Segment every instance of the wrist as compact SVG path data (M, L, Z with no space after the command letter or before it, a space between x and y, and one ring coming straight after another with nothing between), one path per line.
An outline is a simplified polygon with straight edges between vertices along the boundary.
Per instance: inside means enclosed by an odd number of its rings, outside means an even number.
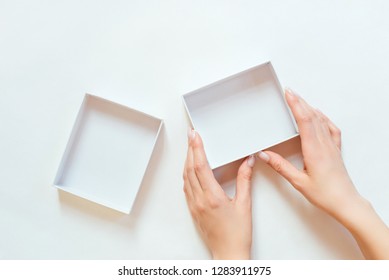
M368 200L367 200L357 193L354 197L351 197L340 206L340 210L332 216L347 228L352 233L356 231L360 228L366 227L366 221L373 218L376 214L373 208Z
M389 229L376 212L370 203L364 198L360 197L359 201L355 201L343 215L338 219L351 233L357 242L365 258L370 259L389 259Z
M230 251L216 252L212 252L212 258L215 260L250 260L251 258L250 250L243 250L241 251Z
M250 254L219 254L221 255L216 254L214 255L213 256L213 260L250 260Z

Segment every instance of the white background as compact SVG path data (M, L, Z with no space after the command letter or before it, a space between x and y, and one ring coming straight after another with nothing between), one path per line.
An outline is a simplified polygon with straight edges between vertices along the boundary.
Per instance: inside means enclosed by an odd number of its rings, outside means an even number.
M186 132L189 124L182 104L181 95L222 78L271 59L283 85L292 87L309 102L329 115L342 130L345 162L358 190L371 201L382 218L389 224L389 190L387 186L389 147L389 96L389 48L388 17L389 3L384 1L91 1L0 1L0 259L205 259L210 257L195 229L187 209L182 188L182 169L186 153ZM51 186L75 118L85 91L106 97L165 119L165 128L131 215L125 215L66 193L60 192ZM339 224L311 206L288 184L262 163L257 163L253 186L253 259L358 259L362 257L352 238ZM298 140L293 140L276 148L301 166Z

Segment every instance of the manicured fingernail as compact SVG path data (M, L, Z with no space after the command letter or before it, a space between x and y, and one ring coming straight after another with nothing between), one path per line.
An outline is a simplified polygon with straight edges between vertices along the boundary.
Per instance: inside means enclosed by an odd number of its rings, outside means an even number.
M298 97L298 98L300 97L295 91L288 87L286 88L285 89L286 93L293 97Z
M189 127L188 130L187 134L189 141L193 140L195 137L196 133L193 129Z
M262 151L258 152L258 157L262 160L266 162L268 162L270 159L269 155L266 153Z
M253 166L254 168L255 163L255 159L254 155L250 155L247 161L248 166L252 168Z

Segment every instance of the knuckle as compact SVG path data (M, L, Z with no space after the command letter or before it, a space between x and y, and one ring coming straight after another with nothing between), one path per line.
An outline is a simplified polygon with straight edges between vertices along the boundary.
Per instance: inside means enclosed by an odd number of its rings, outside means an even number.
M313 112L306 112L301 116L299 121L302 123L312 123L315 118L316 118L316 114Z
M283 169L283 163L280 161L276 160L274 161L273 161L272 165L274 170L278 173L281 173Z
M303 115L300 119L300 122L303 123L311 123L313 120L313 116L310 114L305 114L307 115Z
M197 202L195 206L195 212L198 214L204 214L206 210L206 208L204 204L202 203Z
M212 198L208 198L208 204L211 209L215 209L219 207L220 205L220 204L219 200L213 197Z
M323 124L327 123L327 121L325 117L323 115L319 114L317 116L318 120L319 118L320 123L324 123Z
M292 182L291 183L294 187L296 190L301 191L304 185L302 181L301 180L297 178L293 178Z
M186 180L187 182L188 178L187 174L186 169L183 173L182 177L185 182Z
M247 170L242 170L244 171L240 171L238 175L241 178L245 180L250 181L252 180L252 172Z
M194 168L196 172L201 172L205 170L207 166L207 163L203 161L198 161L200 162L196 162L194 166Z
M295 182L292 184L295 189L301 193L304 193L304 185L300 184L296 182Z
M197 149L200 148L201 150L202 146L202 142L200 141L199 140L197 136L196 139L193 141L192 142L193 147Z
M193 173L193 166L191 165L187 165L185 169L185 174L184 174L187 178L189 174L191 174L192 171Z
M293 178L292 182L291 182L295 189L302 193L304 193L307 185L307 181L305 177L304 179L304 176L300 176Z

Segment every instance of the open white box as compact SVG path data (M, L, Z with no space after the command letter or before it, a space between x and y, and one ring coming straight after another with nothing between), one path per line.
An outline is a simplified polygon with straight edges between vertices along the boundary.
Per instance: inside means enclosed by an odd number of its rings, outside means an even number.
M71 134L54 182L54 186L60 189L125 213L130 213L134 201L143 178L164 121L138 111L90 94L86 94Z
M284 98L283 90L279 82L271 63L267 62L189 93L183 96L184 104L194 129L199 132L203 140L209 163L212 169L219 167L280 143L298 135L297 127Z

